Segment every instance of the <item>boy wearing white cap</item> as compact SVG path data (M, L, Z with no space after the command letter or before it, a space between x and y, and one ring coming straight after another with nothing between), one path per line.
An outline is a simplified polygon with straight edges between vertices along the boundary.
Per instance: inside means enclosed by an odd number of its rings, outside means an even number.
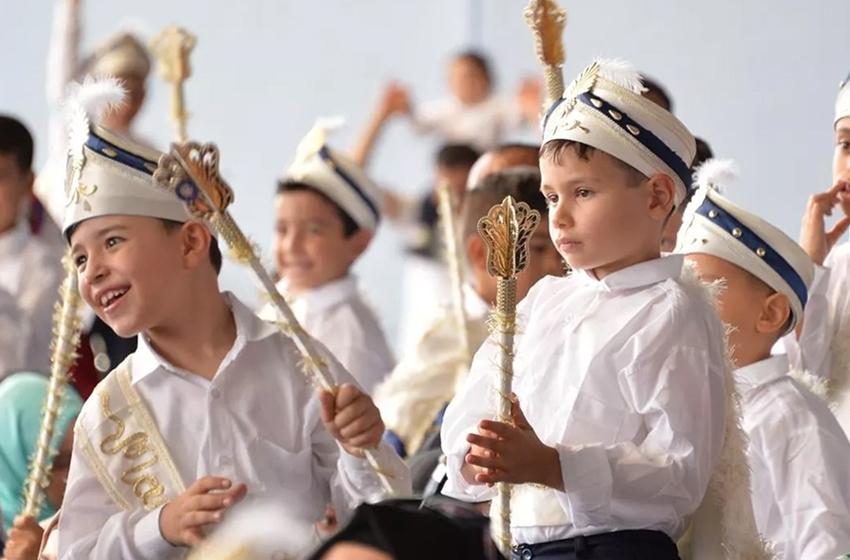
M380 221L380 189L346 156L326 145L326 128L320 123L311 130L298 147L295 161L279 181L275 203L276 222L273 244L277 269L282 278L279 287L290 302L294 313L305 330L324 344L354 377L365 391L371 394L374 388L394 367L394 360L376 315L360 294L356 277L351 274L351 268L368 247ZM269 310L269 319L275 315Z
M73 116L64 233L72 249L82 297L120 336L140 334L139 349L105 378L79 415L59 537L60 554L65 558L143 559L180 558L222 519L230 507L244 498L259 495L285 505L296 517L310 524L320 520L329 502L343 519L359 502L385 495L377 475L360 455L359 448L374 447L397 492L410 491L406 468L390 448L380 443L384 425L371 399L356 386L354 380L323 348L332 374L340 385L337 393L315 392L299 367L301 358L292 341L275 326L261 320L233 295L219 292L217 275L221 255L207 225L190 218L180 198L158 186L152 177L161 154L131 143L90 124L104 101L116 101L115 84L96 82L77 92Z
M517 309L523 328L516 340L513 389L518 398L514 426L484 419L493 416L491 379L498 345L489 339L475 356L470 374L446 412L442 433L449 478L443 493L468 501L484 501L495 496L494 482L514 483L511 516L514 558L622 558L678 559L675 541L702 500L724 442L726 353L724 331L707 291L684 269L681 255L660 257L660 242L665 223L690 186L690 168L695 152L694 138L677 118L643 97L641 79L629 64L617 61L596 61L585 69L546 114L540 162L543 192L549 203L550 238L575 272L567 278L546 278L537 283Z
M850 434L850 280L850 243L832 249L850 227L850 75L841 85L835 107L834 131L833 186L831 190L811 196L803 222L800 243L816 265L816 272L802 326L798 328L797 336L789 335L783 341L793 368L828 380L828 398L845 432ZM829 230L825 225L826 217L831 215L838 206L843 215Z
M766 539L774 544L779 559L834 558L850 547L850 444L831 412L822 401L789 376L789 363L786 354L771 355L771 349L780 337L792 331L803 314L815 269L808 256L795 242L767 222L738 207L716 192L735 174L732 162L711 160L697 172L698 193L680 236L678 251L695 264L699 277L707 282L722 282L719 297L721 318L730 326L729 343L736 369L733 376L741 398L743 426L749 438L748 457L752 473L752 497L758 529Z

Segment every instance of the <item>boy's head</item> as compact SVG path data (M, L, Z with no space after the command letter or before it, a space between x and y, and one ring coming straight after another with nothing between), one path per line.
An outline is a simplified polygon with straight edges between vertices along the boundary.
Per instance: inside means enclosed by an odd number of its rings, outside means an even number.
M833 183L844 182L850 190L850 74L846 79L842 82L836 102L834 127L835 131L835 148L833 164Z
M673 101L667 90L658 82L643 75L642 79L645 90L642 95L664 109L673 114Z
M151 60L147 50L137 37L129 33L121 33L106 40L83 65L83 73L98 78L114 77L118 79L126 91L124 102L103 117L102 124L108 129L126 131L143 106L146 96L146 81L151 69Z
M500 146L483 154L475 163L469 174L466 186L467 190L473 190L483 178L493 173L506 169L517 167L529 167L539 169L539 145L515 143L508 143Z
M276 222L274 240L274 252L279 275L287 280L287 289L293 294L316 288L346 276L354 262L367 248L379 223L381 208L380 190L358 166L345 155L331 149L325 143L327 130L318 124L302 141L297 151L296 159L279 182L275 203Z
M0 234L12 229L17 222L22 203L28 198L31 192L34 180L34 175L32 171L33 149L33 139L26 127L20 121L10 116L0 114Z
M698 275L705 281L722 280L725 285L719 295L721 318L731 327L730 346L736 366L742 367L767 358L775 342L790 331L802 317L810 286L814 278L814 266L808 256L795 242L769 223L735 205L717 193L716 189L725 185L735 173L732 162L710 160L697 173L698 194L693 209L689 211L680 239L679 251L695 264Z
M493 79L488 59L481 53L473 51L466 51L454 57L449 67L448 77L449 89L453 96L466 106L473 106L487 99L493 89Z
M540 174L534 169L524 168L506 169L489 175L480 181L476 188L468 192L462 210L461 226L463 239L475 289L482 298L489 302L494 302L496 297L497 280L488 274L486 263L488 251L487 244L480 236L477 229L478 221L486 215L492 207L502 202L506 196L511 196L518 202L524 202L541 213L541 221L529 242L529 266L517 277L517 298L522 299L536 282L547 275L561 276L564 272L564 263L550 242L548 234L548 226L545 216L547 210L545 200L540 192Z
M661 242L661 251L668 253L673 252L676 246L678 233L681 228L683 216L686 208L692 199L695 193L695 189L691 188L686 195L681 203L670 217L664 230ZM714 157L710 145L703 138L696 137L696 154L691 170L695 170L706 161Z
M199 293L218 293L217 272L221 265L221 254L208 226L191 219L183 203L175 194L159 187L152 177L162 153L142 147L99 127L90 127L89 123L96 120L105 100L119 99L122 91L109 82L96 82L81 89L72 105L87 113L87 119L73 118L70 126L71 156L68 163L65 189L66 199L63 232L72 250L72 258L78 272L80 292L86 303L118 334L125 337L169 327L182 318L189 298ZM79 104L88 99L88 107Z
M470 171L480 156L479 152L469 145L463 144L446 144L439 151L436 158L437 168L437 184L446 183L456 195L462 195L465 190Z
M544 118L544 140L540 155L542 188L549 205L550 234L558 249L571 267L586 270L599 279L620 269L659 257L663 229L674 210L682 201L691 185L690 166L695 154L694 138L684 125L669 113L641 95L643 88L640 77L628 63L602 60L589 65L568 88L563 98L555 102Z

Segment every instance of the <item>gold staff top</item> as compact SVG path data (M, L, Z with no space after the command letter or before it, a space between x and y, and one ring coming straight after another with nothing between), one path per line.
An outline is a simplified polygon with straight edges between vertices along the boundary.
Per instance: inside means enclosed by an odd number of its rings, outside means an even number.
M158 72L161 78L171 86L171 119L174 129L174 134L177 141L182 142L187 140L186 124L188 120L188 114L185 110L183 91L183 84L191 75L191 68L189 62L189 56L196 45L197 41L196 37L184 29L176 26L168 26L150 41L149 48L156 58L158 63Z
M536 51L539 60L544 67L544 78L547 92L545 107L549 107L563 95L565 87L563 78L562 67L565 61L565 51L562 40L563 31L567 22L567 13L553 0L531 0L524 12L525 19L535 36Z

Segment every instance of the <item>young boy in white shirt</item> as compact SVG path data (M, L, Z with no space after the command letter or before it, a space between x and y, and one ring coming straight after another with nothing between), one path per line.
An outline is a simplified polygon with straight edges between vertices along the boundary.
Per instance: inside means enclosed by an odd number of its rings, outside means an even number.
M396 492L410 492L407 470L390 447L380 443L384 427L377 408L346 371L323 349L339 390L317 394L300 368L301 357L291 340L273 324L261 320L232 294L218 292L219 250L207 224L191 219L179 198L156 184L152 176L161 155L89 125L97 116L90 106L90 116L72 122L74 144L66 183L67 207L63 226L79 276L80 291L84 301L122 337L140 333L138 350L104 379L84 407L76 424L74 450L59 532L59 552L63 558L141 559L178 558L204 538L235 504L247 496L263 496L289 509L293 516L310 524L318 522L330 502L343 520L358 502L382 497L387 493L359 450L373 447ZM85 86L78 99L92 96ZM91 103L110 98L95 95Z
M816 274L802 325L795 335L784 337L783 342L793 368L826 379L829 388L828 398L845 432L850 435L850 330L850 243L834 247L850 226L850 74L841 84L836 102L834 123L833 186L828 191L816 194L810 198L803 222L800 243L817 267ZM842 216L829 228L824 224L837 208Z
M276 224L273 244L277 268L282 278L278 287L290 301L293 311L305 330L325 345L368 393L391 371L395 363L377 316L361 295L356 278L350 269L369 246L380 220L381 197L378 186L345 155L328 147L325 141L326 131L319 123L305 138L299 146L295 160L279 183L275 200ZM269 311L269 318L274 319L274 313Z
M489 339L475 356L470 374L445 413L442 435L449 479L443 493L469 502L493 499L495 482L514 483L511 519L515 558L560 558L615 559L628 552L633 559L678 559L675 541L702 500L720 455L724 437L726 353L724 330L705 288L684 269L681 255L660 257L660 242L665 224L691 185L690 167L696 150L693 136L674 116L641 96L641 79L629 64L616 61L597 61L586 68L546 114L540 162L543 192L548 201L551 239L574 272L568 278L545 278L533 287L517 310L522 332L516 337L513 389L517 397L513 425L486 420L493 417L493 362L500 348Z
M682 231L678 251L694 264L700 277L706 282L722 282L719 297L721 318L730 326L729 345L736 369L733 376L741 398L742 424L749 438L748 459L752 474L753 508L760 533L772 543L778 559L835 558L850 548L850 443L825 403L789 376L789 361L785 354L770 355L778 339L793 330L803 313L815 272L809 257L796 243L766 221L738 207L715 191L725 186L735 171L731 162L709 161L697 174L698 193Z

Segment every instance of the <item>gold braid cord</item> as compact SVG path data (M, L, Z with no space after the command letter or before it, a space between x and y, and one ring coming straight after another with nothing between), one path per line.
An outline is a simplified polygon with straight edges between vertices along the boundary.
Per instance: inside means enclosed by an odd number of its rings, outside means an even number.
M459 364L459 369L468 370L469 365L472 355L469 339L463 289L462 260L458 245L456 212L451 190L447 183L443 182L438 185L439 212L446 248L446 260L449 268L453 299L453 313L457 331L459 344L463 358Z
M191 68L189 62L189 55L196 45L197 41L196 37L184 29L176 26L168 26L150 41L149 48L156 58L158 63L158 72L161 78L170 85L171 99L171 120L174 130L175 139L179 142L185 142L187 138L186 126L188 119L184 101L183 84L191 75Z
M153 177L159 186L175 194L182 200L193 217L212 223L238 262L250 268L254 278L269 297L277 314L281 330L292 339L302 356L302 370L315 385L325 390L336 391L336 382L330 372L326 362L315 348L314 341L303 329L261 262L256 250L230 215L227 209L234 199L232 190L219 174L219 149L213 144L186 143L172 144L170 153L162 155ZM365 449L362 453L379 478L385 490L390 493L394 490L389 480L393 475L381 467L373 450Z
M500 348L498 360L497 421L511 423L514 340L516 329L516 276L527 267L529 257L528 242L540 220L540 214L523 202L517 203L509 195L502 203L495 206L478 223L479 233L489 248L487 264L489 274L498 280L497 302L491 318L492 334ZM501 552L509 559L512 546L510 526L511 485L500 482L497 486L498 493L494 505L500 514L493 526L494 539Z
M536 51L539 60L544 67L544 78L547 92L546 105L547 110L556 100L561 98L565 89L563 78L562 67L565 61L565 52L562 40L562 36L567 20L567 14L565 10L560 8L554 0L531 0L529 4L524 11L524 17L535 36Z
M50 444L54 437L56 420L61 410L63 394L68 382L68 372L77 358L76 351L80 342L81 325L80 312L82 304L78 289L78 277L70 257L67 254L63 261L66 272L66 277L60 289L60 301L57 305L54 316L51 372L35 456L31 464L25 490L23 514L37 517L42 505L44 494L43 490L48 485L54 454L51 450Z

